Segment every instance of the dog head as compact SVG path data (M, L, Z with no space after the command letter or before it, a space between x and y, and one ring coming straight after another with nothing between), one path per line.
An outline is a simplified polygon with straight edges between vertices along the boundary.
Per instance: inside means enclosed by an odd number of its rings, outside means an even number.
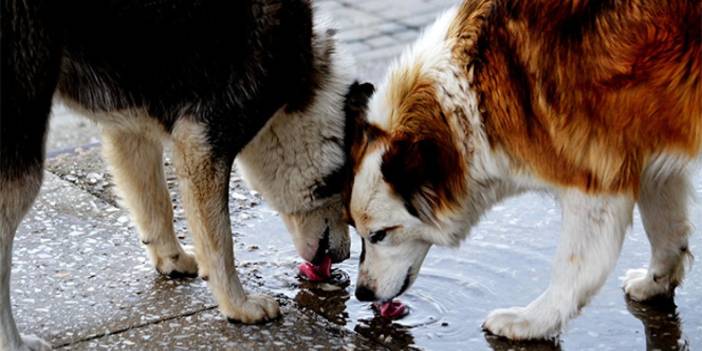
M440 81L416 65L396 66L371 100L365 117L357 122L358 126L351 153L354 160L354 174L349 208L352 221L363 242L356 293L360 301L387 301L402 293L413 284L426 255L433 244L457 245L461 236L454 218L458 217L467 195L467 181L466 161L468 153L456 134L453 112L442 106L438 94Z
M456 160L446 155L450 150L445 149L442 140L408 138L408 136L394 136L387 134L370 143L360 162L353 184L350 206L351 217L363 243L357 287L357 298L364 301L378 300L385 301L403 293L414 281L426 255L433 244L452 244L446 240L454 240L445 232L450 226L444 214L452 210L452 196L462 191L450 189L451 179L446 175L454 170Z
M326 256L330 256L333 262L340 262L350 256L347 207L350 191L347 185L350 181L351 171L349 156L354 121L361 110L365 107L374 87L370 83L360 84L356 82L345 85L341 91L341 81L334 80L332 74L329 88L318 91L312 105L299 114L280 110L250 144L240 153L237 163L247 183L261 193L271 207L278 211L292 236L296 249L303 259L317 264Z
M338 262L350 257L350 244L345 203L342 193L350 175L348 164L348 136L350 127L346 120L353 120L355 111L365 105L373 87L369 84L354 83L353 63L350 55L338 46L328 22L315 15L314 32L311 36L314 68L312 77L300 83L298 90L313 89L304 99L293 99L304 103L290 104L278 110L259 133L239 154L237 162L244 178L251 187L260 192L268 204L280 214L292 236L296 249L302 258L316 264L325 256L330 256L333 262Z

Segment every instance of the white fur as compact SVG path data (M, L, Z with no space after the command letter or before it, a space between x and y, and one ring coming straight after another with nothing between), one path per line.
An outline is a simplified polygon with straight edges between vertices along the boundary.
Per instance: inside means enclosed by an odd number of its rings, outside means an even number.
M641 190L641 195L638 203L646 233L651 244L652 254L648 270L644 269L634 269L627 271L624 281L624 289L627 295L636 301L643 301L659 295L672 295L674 288L681 283L685 273L685 269L692 257L689 250L688 239L692 229L689 221L688 204L690 196L693 192L686 172L675 172L671 174L658 168L654 168L653 176L644 175Z
M237 164L246 182L254 189L261 193L270 206L282 214L301 257L310 261L317 250L319 240L328 227L330 231L330 246L341 251L338 256L348 256L348 227L343 218L344 209L340 195L319 199L315 197L313 191L322 181L321 176L329 174L340 168L346 162L343 147L345 119L343 114L344 98L352 81L354 63L341 47L337 46L330 58L330 72L324 79L311 104L304 111L287 113L284 106L274 115L257 135L238 155ZM316 15L315 29L319 45L325 45L332 40L326 32L327 24Z
M421 35L420 39L392 64L384 82L369 102L368 119L370 123L387 130L391 128L389 119L392 114L388 104L393 72L418 66L437 82L441 82L441 89L437 89L441 105L448 111L461 110L468 119L470 136L462 147L465 154L471 152L475 155L469 171L470 178L466 179L471 196L458 211L437 214L438 222L428 224L411 215L383 179L380 169L384 148L377 149L365 156L355 177L350 207L358 233L365 238L372 232L391 227L399 228L388 232L387 238L380 244L370 244L367 240L366 259L361 265L358 284L370 288L380 300L387 300L396 296L409 270L411 284L414 280L422 262L431 245L456 246L467 234L469 229L490 206L506 196L518 192L517 186L498 180L497 175L508 169L505 156L491 153L479 113L476 94L471 90L467 79L456 80L454 72L462 70L451 62L451 43L445 40L447 32L457 9L449 10ZM457 135L466 135L461 123L449 114L450 126ZM444 90L451 94L443 94Z
M165 178L162 159L163 153L162 141L167 135L163 127L154 120L144 116L129 119L128 123L119 123L120 118L103 118L103 120L115 120L111 123L104 123L102 127L103 145L103 154L110 167L123 205L128 209L138 228L139 237L156 269L163 274L181 273L186 274L197 274L198 270L194 255L184 249L177 239L174 231L172 205Z
M345 121L343 113L344 97L353 79L353 63L348 55L343 52L343 48L337 47L332 54L330 72L323 83L323 87L317 91L312 103L304 111L287 113L284 106L278 110L252 141L241 151L237 158L237 164L248 184L262 194L275 210L286 213L305 212L325 205L326 200L316 200L310 192L321 175L328 174L337 169L346 162L342 147L328 140L335 139L343 141ZM321 28L315 28L322 41L327 40L325 26L320 23Z
M389 72L397 71L403 67L410 67L414 65L420 65L422 69L431 72L438 70L434 74L439 75L450 65L450 48L445 40L447 32L453 18L456 14L458 8L453 8L448 10L431 26L424 30L417 41L404 51L398 60L394 61L389 68ZM387 91L378 91L370 100L368 105L369 111L373 111L373 113L368 113L368 121L372 124L376 125L382 129L389 129L389 121L390 111L387 102ZM391 75L387 74L381 86L387 86Z
M545 292L527 306L494 310L488 316L483 326L493 333L513 339L526 339L552 337L556 335L568 320L576 316L579 311L601 287L617 261L626 231L630 225L634 202L626 196L591 196L576 190L567 190L560 195L563 217L563 227L561 239L554 262L551 283Z
M496 310L489 314L484 326L493 333L517 339L551 337L560 331L581 309L599 289L616 262L626 230L631 222L634 200L627 195L615 196L591 196L577 190L560 188L512 165L504 152L491 148L484 130L475 92L470 87L472 73L455 78L454 71L463 72L451 60L451 42L445 38L455 12L453 8L438 19L410 49L391 67L386 79L369 103L368 118L376 126L391 131L392 106L388 103L393 87L393 72L419 66L437 82L437 98L445 111L459 111L463 113L446 114L450 128L461 140L469 171L465 180L468 193L456 210L437 214L438 223L424 223L409 214L401 201L384 181L380 169L384 148L378 148L364 156L355 178L351 202L351 212L359 233L366 241L365 260L361 263L358 285L371 288L379 300L387 300L397 295L408 271L412 281L431 244L454 246L464 239L483 214L502 199L526 191L546 191L560 195L563 214L563 226L561 240L554 263L551 284L542 295L527 306ZM625 282L625 291L634 299L644 300L660 294L669 294L683 277L686 260L691 255L684 250L690 230L686 207L690 189L685 173L691 159L682 156L661 154L649 162L642 180L640 205L646 229L653 248L651 271L641 270L631 271ZM367 238L371 232L393 227L382 242L370 244ZM452 115L465 116L466 121L459 121Z

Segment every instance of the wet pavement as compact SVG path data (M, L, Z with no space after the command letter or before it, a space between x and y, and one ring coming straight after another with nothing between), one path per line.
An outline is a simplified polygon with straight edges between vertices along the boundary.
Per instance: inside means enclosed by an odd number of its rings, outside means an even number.
M377 344L341 327L335 325L297 305L294 300L279 295L285 317L269 324L252 326L230 324L221 317L204 281L198 278L174 280L159 275L149 263L138 241L134 227L125 212L100 198L48 172L39 199L23 224L15 242L12 283L13 306L20 330L34 333L50 341L54 347L72 349L165 349L232 348L245 350L268 349L287 349L295 345L303 345L308 349L346 349L369 350L381 348ZM273 293L264 287L262 270L295 271L294 256L287 254L288 259L274 260L269 259L280 255L277 247L243 239L242 232L255 233L260 229L242 218L253 218L259 214L250 208L259 203L254 194L243 195L236 192L241 186L235 176L231 200L233 208L240 208L233 216L239 274L248 291ZM89 161L95 148L71 156ZM63 177L81 179L78 171ZM64 160L64 164L79 166L85 165ZM84 182L95 186L92 191L99 194L96 183Z
M204 281L197 279L170 280L155 273L140 245L134 225L124 210L118 208L109 175L100 156L99 136L95 125L58 106L55 110L49 140L46 180L39 199L21 227L15 245L12 282L13 306L20 330L38 334L60 349L189 350L193 349L286 350L336 349L355 350L387 349L474 350L702 350L702 269L695 265L672 303L664 301L654 305L632 303L625 300L619 278L628 269L646 266L650 250L637 214L618 264L603 289L560 338L558 346L551 342L514 343L484 334L479 327L487 313L494 308L525 305L541 293L549 281L551 260L558 240L560 213L553 198L531 193L495 206L459 249L432 248L416 283L401 299L410 306L410 315L394 323L378 317L368 303L360 303L352 296L361 244L354 233L351 259L335 267L333 283L309 283L296 276L300 261L279 217L267 208L259 196L247 190L235 172L231 182L230 204L238 271L247 290L275 295L282 306L284 317L274 322L254 327L228 323L220 316ZM317 4L335 17L341 39L358 58L359 76L377 83L390 59L418 34L420 29L455 0L361 0L357 1L323 0ZM174 202L176 234L187 244L189 239L170 161L166 160L167 180ZM702 206L698 201L691 212L696 230L690 245L692 252L702 257ZM697 198L702 200L702 172L698 171L694 181Z
M625 244L620 262L603 289L561 337L559 346L549 343L515 343L484 335L479 326L492 308L526 304L539 294L548 282L551 258L557 244L560 215L554 201L547 196L531 194L510 200L492 210L459 249L432 248L416 284L402 298L412 312L402 320L390 322L376 316L370 305L356 301L352 294L360 246L355 237L351 259L335 268L333 284L304 282L297 275L298 258L278 216L243 189L235 174L232 186L233 213L237 260L241 276L249 290L274 294L284 304L285 318L265 327L228 325L218 314L204 282L198 279L172 280L159 276L150 266L123 211L100 199L108 193L89 181L70 184L50 174L46 186L19 239L15 253L14 300L20 327L50 339L54 345L80 349L106 348L191 349L196 346L224 348L234 345L241 349L305 347L317 345L324 349L353 345L358 349L378 348L380 343L390 349L422 348L434 350L472 349L579 350L695 350L702 347L702 275L695 265L672 303L645 305L625 301L619 279L627 269L645 266L650 251L638 218ZM97 147L69 156L81 160L93 160L90 166L100 165ZM702 227L702 207L697 203L692 210L696 228ZM698 233L691 238L693 254L701 247ZM695 180L697 196L702 196L702 176ZM60 164L84 168L65 159ZM49 168L57 171L50 161Z
M458 249L432 248L416 283L401 299L410 306L410 315L392 323L377 316L368 303L359 303L352 295L353 287L338 289L322 284L300 283L293 273L278 265L268 266L261 270L274 279L264 281L264 287L292 298L301 306L314 311L336 324L351 329L392 349L421 348L433 350L481 349L510 350L702 350L702 271L694 265L683 286L678 288L675 303L664 301L654 304L641 304L625 300L619 279L627 269L643 267L648 263L650 249L637 213L633 229L626 239L620 260L605 286L560 338L559 345L547 342L516 343L484 334L480 326L489 311L496 308L527 304L544 290L549 282L551 260L557 245L560 222L560 213L553 199L543 195L531 194L510 200L498 206L487 215L468 240ZM283 235L272 234L284 232L284 228L273 212L263 209L254 222L269 238L256 238L279 247L283 256L294 255L294 250ZM359 239L354 237L351 259L336 267L355 282L360 246ZM695 226L702 229L702 206L695 204L691 212ZM700 235L697 231L690 242L693 253L702 250ZM702 199L702 176L695 179L697 197Z

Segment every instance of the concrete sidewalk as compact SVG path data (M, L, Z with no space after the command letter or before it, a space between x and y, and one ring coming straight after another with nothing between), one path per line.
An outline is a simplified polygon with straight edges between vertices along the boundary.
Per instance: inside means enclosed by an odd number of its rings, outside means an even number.
M16 241L13 270L13 305L20 330L35 333L49 340L54 347L72 349L224 349L288 349L292 346L302 346L309 349L376 349L379 345L335 326L315 314L301 310L289 299L280 296L284 318L262 326L231 325L221 317L204 281L197 279L172 280L157 274L148 261L138 242L135 230L124 211L48 172L40 197L24 223ZM252 292L261 291L260 277L254 272L258 262L246 260L244 265L240 254L239 271L248 290ZM252 245L237 237L237 253ZM273 254L263 247L260 252L263 257Z
M267 227L279 220L267 211L267 220L261 220L261 198L246 190L237 174L233 175L230 201L239 274L248 291L274 294L282 305L283 319L262 326L246 326L227 323L219 313L205 282L199 279L171 280L158 275L150 264L138 240L136 230L127 213L118 207L112 189L111 178L100 157L99 133L95 124L57 105L52 118L47 154L48 171L38 200L20 228L15 242L12 283L13 308L21 332L36 334L61 349L127 349L131 350L218 349L256 350L261 349L331 349L364 350L393 348L387 337L367 338L334 323L319 315L314 305L305 307L277 290L294 291L299 283L296 277L297 258L289 238L281 226ZM319 10L332 16L340 40L357 59L360 76L378 82L389 60L417 36L421 27L454 1L349 1L323 0L315 2ZM176 199L175 224L179 237L185 242L189 241L182 209ZM276 257L275 274L284 276L272 277L262 274L271 257ZM173 197L178 199L172 171L167 162L169 184ZM256 236L261 231L274 232L275 238ZM272 287L265 281L273 279Z

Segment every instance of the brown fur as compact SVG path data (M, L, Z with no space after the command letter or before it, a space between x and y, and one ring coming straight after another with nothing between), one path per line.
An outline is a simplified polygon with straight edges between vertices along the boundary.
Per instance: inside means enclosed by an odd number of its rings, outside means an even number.
M240 319L246 317L241 311L241 302L247 298L238 279L234 263L231 229L226 199L227 193L227 175L230 171L229 165L215 162L210 158L209 146L206 142L206 135L198 124L180 120L172 132L174 143L174 157L189 228L192 233L195 244L196 254L201 276L208 276L208 283L219 304L220 310L229 318Z
M454 121L462 118L461 111L444 111L438 99L435 82L424 74L420 66L413 66L408 69L393 71L390 80L391 89L385 98L392 114L389 118L390 125L387 130L365 121L365 111L356 115L355 134L350 152L354 174L358 172L360 162L364 156L378 148L386 148L382 161L381 171L385 180L403 201L408 211L429 222L438 222L437 214L458 208L458 201L466 194L465 179L467 172L463 160L466 150L460 148L455 136L463 134L454 129L458 128L465 132L466 127L463 121ZM457 122L458 127L451 128Z
M409 211L423 217L433 217L433 213L454 208L465 193L465 172L463 158L455 141L455 133L451 130L448 112L443 110L437 98L436 85L433 80L423 76L419 70L414 68L408 72L400 72L392 79L394 88L388 98L394 114L390 120L392 131L385 143L387 150L383 155L381 170L384 178L393 189L404 201ZM433 220L437 218L422 218Z
M645 166L658 154L677 154L692 158L699 154L702 143L702 23L702 2L678 0L664 1L554 1L541 0L516 2L500 1L465 1L449 35L457 38L454 53L456 62L466 67L466 75L474 67L474 88L478 93L486 131L493 149L504 150L516 167L533 173L545 180L563 186L573 186L592 193L637 193L641 174Z
M138 228L140 238L157 270L163 274L176 275L196 275L198 270L195 258L184 251L177 239L173 227L173 214L171 201L166 184L162 162L163 149L161 139L165 134L165 130L146 116L140 117L141 123L134 122L134 124L103 126L103 149L105 158L108 162L123 203L130 211ZM137 178L134 174L141 174Z

